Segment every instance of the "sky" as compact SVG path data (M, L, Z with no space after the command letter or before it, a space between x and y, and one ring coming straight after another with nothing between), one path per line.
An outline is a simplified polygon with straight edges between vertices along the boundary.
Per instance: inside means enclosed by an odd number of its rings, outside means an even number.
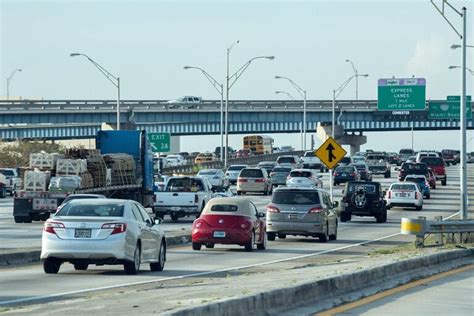
M115 99L116 88L83 58L71 58L68 54L75 52L87 54L121 80L121 99L151 99L166 100L185 95L195 95L210 100L219 99L220 95L199 71L183 70L184 65L200 66L221 82L225 81L226 49L238 39L230 54L230 73L234 72L250 58L263 55L275 56L274 61L256 60L230 90L230 99L281 99L275 90L284 90L298 97L297 93L287 81L274 79L275 75L290 77L307 91L308 99L331 99L333 90L354 73L346 59L351 59L360 73L368 73L369 77L359 79L358 99L377 99L377 79L396 77L421 77L427 80L427 99L445 99L447 95L460 95L460 69L449 70L448 66L461 64L461 50L450 49L451 44L460 43L460 39L428 0L396 1L269 1L184 0L166 1L121 0L85 1L62 0L48 1L0 0L1 37L0 41L1 75L0 95L6 95L6 79L14 69L20 68L10 83L10 95L24 98L65 99ZM459 148L459 132L417 132L413 133L415 149ZM411 132L368 133L368 143L361 147L391 151L411 146ZM193 136L181 138L181 151L203 151L201 139L205 137L210 151L219 145L219 136ZM466 5L468 11L468 44L473 45L473 1L454 1L450 4L459 9ZM291 145L300 148L300 137L296 134L274 134L276 145ZM340 94L339 99L354 99L356 91L354 81ZM446 15L460 31L462 24L461 19L446 7ZM230 146L241 149L242 135L230 135ZM474 130L467 134L469 152L474 150ZM473 49L468 49L468 67L473 67ZM468 74L467 91L472 92L472 75Z

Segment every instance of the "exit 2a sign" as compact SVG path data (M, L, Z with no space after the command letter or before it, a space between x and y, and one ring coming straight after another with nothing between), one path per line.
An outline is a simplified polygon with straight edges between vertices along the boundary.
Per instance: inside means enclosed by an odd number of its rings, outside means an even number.
M153 152L168 152L171 150L170 143L170 133L149 133L148 136L149 141Z

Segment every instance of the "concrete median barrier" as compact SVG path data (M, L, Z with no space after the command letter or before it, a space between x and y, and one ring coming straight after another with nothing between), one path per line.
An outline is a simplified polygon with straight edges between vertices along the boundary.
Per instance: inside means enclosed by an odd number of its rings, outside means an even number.
M305 314L319 312L346 303L354 301L373 294L393 288L400 285L459 267L474 263L474 249L449 251L400 261L378 267L345 274L299 285L272 290L242 297L222 300L192 308L187 308L170 312L164 315L182 316L243 315L275 315L285 314L285 310L289 314Z

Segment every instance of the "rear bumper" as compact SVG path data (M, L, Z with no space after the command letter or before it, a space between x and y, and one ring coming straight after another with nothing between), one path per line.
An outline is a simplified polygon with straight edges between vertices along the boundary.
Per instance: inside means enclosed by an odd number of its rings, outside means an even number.
M324 224L320 222L304 223L284 222L268 221L267 219L266 230L267 232L285 234L292 235L296 235L311 236L319 234L324 233Z
M198 206L154 206L153 209L156 214L170 215L172 214L193 215L201 213L198 207Z
M209 243L216 244L235 244L243 246L251 240L251 230L233 229L225 228L227 229L205 228L196 228L192 230L192 234L191 236L192 242L205 244ZM225 232L225 237L214 237L214 231Z
M418 207L422 206L423 203L422 200L412 200L396 199L392 199L387 201L387 207Z

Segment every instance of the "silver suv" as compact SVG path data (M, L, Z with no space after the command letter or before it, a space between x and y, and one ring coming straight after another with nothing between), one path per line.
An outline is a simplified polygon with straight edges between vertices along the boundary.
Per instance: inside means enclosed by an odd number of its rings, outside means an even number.
M296 188L282 187L274 190L271 203L267 206L266 213L266 228L268 240L273 241L277 235L281 239L286 238L286 235L300 235L308 237L318 237L321 242L337 239L337 219L336 208L339 204L331 201L330 196L327 192L321 189L311 188Z

